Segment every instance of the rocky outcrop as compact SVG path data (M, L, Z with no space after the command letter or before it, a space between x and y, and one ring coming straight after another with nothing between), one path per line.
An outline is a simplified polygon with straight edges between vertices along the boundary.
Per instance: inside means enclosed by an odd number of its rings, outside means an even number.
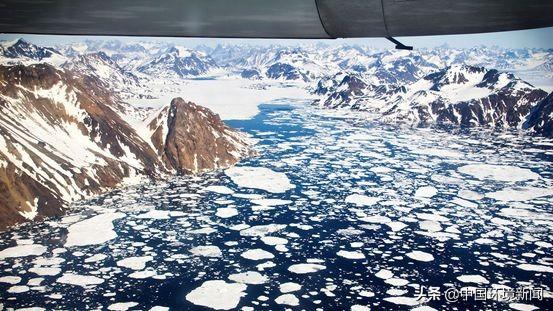
M223 123L219 116L208 109L186 101L181 98L174 98L169 106L161 109L148 125L151 132L151 140L158 154L167 166L181 174L204 172L203 171L229 167L244 157L250 155L251 151L248 147L250 143L248 137L242 133L232 129Z
M129 114L130 106L125 103L96 77L58 69L48 64L0 66L0 228L28 219L33 220L63 213L66 206L72 201L82 199L122 186L139 182L145 179L156 179L175 173L191 173L231 165L249 153L248 141L244 135L227 127L217 116L208 110L177 99L167 108L164 123L168 132L147 137L148 128L135 119L130 123L133 114Z
M261 79L261 75L258 70L252 69L244 69L241 73L241 77L245 79L249 79L256 80Z
M532 109L524 125L525 128L531 130L537 134L549 137L553 137L553 93L550 93L548 96Z
M267 77L272 79L295 80L299 80L308 81L309 79L307 75L297 68L289 64L283 63L275 63L268 68L266 73Z

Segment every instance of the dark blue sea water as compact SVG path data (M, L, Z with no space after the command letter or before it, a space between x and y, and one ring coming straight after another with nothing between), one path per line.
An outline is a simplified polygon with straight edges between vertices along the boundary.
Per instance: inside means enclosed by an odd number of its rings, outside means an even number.
M499 310L536 307L547 310L552 299L507 301L490 297L478 300L473 296L446 301L444 294L429 302L414 298L422 286L437 288L441 294L485 289L489 292L533 290L550 297L553 284L552 229L552 141L505 132L405 128L382 125L359 118L318 111L302 105L262 105L260 114L251 120L229 121L230 125L244 130L258 140L259 156L241 162L239 166L265 168L285 174L294 188L281 193L245 187L235 183L222 171L195 177L177 177L171 180L119 190L88 201L76 203L67 217L17 227L1 234L0 250L31 243L47 247L41 255L0 257L0 277L19 277L18 283L0 283L0 299L4 308L37 307L47 309L118 309L149 310L155 306L179 310L201 310L205 309L185 298L206 281L219 280L234 284L229 275L249 271L258 272L267 279L263 284L248 284L235 309L278 310L287 308L301 310L373 310ZM122 213L113 222L114 238L98 244L82 246L67 246L68 227L94 216L108 213ZM299 306L279 304L280 285L288 282L298 283L302 288L287 294L296 296ZM63 283L63 275L95 276L102 283L79 286ZM217 246L221 252L219 257L197 256L189 251L197 246ZM325 269L300 275L289 270L292 265L305 263L321 265ZM255 236L244 235L248 227L280 225L280 230ZM273 258L260 260L246 259L240 255L253 248L272 253ZM148 258L143 267L130 268L117 263L131 257ZM287 244L276 247L263 242L262 236L285 238ZM236 209L237 215L225 219L217 215L220 208ZM52 268L49 275L35 273L38 267ZM205 297L225 297L226 293L208 292ZM209 191L214 184L233 191ZM88 234L104 234L102 224ZM104 254L96 263L86 259L99 254ZM144 214L151 210L170 211L154 214ZM254 201L263 198L284 201Z

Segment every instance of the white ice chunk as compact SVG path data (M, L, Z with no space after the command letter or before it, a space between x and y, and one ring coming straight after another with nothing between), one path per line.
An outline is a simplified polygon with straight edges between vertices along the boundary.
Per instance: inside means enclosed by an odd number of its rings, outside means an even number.
M130 309L136 306L138 306L138 303L134 302L120 302L118 303L111 304L108 306L108 310L117 311L125 311Z
M384 300L394 304L400 305L413 306L419 305L422 302L415 297L410 297L398 296L396 297L388 297L384 298Z
M216 214L217 217L224 218L230 218L235 216L238 215L238 212L236 208L228 207L224 207L226 208L218 208Z
M245 251L241 255L241 257L251 260L258 260L271 259L275 256L271 253L261 249L253 249Z
M210 257L214 258L215 257L222 257L222 253L219 247L215 246L211 246L209 245L207 246L201 246L195 247L191 249L190 250L191 253L197 256Z
M298 306L299 304L299 300L295 295L291 294L283 294L275 299L275 302L278 304L283 305L294 306Z
M438 192L436 188L432 186L424 186L417 189L414 196L418 198L430 198L436 195Z
M268 225L260 225L251 227L240 231L240 235L243 236L248 236L252 237L259 236L257 237L263 236L277 232L287 227L287 225L281 224L270 224Z
M260 167L232 167L226 170L225 169L225 174L230 177L233 182L239 186L242 187L264 190L273 193L283 193L296 187L292 184L291 184L286 174L273 171L271 169Z
M95 276L89 275L80 275L72 273L66 273L56 280L56 282L64 284L68 284L78 286L84 287L85 288L89 286L94 286L100 284L102 284L105 280L101 278Z
M205 187L207 191L213 192L221 194L233 194L234 192L233 190L225 186L212 185L212 186Z
M377 197L370 197L365 195L357 194L351 194L346 197L345 202L347 203L354 204L358 206L371 206L377 204L381 199Z
M381 279L388 279L393 277L393 273L389 270L385 269L381 269L374 275L377 277Z
M541 272L544 273L553 273L553 267L541 265L531 264L519 264L517 267L520 269L527 271Z
M318 264L310 264L305 263L301 264L297 264L291 265L288 269L290 272L298 274L304 274L313 273L326 269L326 266Z
M414 260L425 262L429 262L434 260L434 256L432 254L420 251L413 251L408 253L405 255Z
M261 241L267 245L273 246L278 245L284 245L288 243L288 240L284 238L279 237L267 236L263 236L262 238L261 236Z
M0 259L11 258L23 257L30 256L37 256L41 255L46 252L47 248L45 246L38 244L26 244L24 245L19 245L7 248L1 251L0 252Z
M458 280L465 283L487 284L489 284L489 281L485 278L479 275L460 275L462 276L458 276L457 279Z
M512 188L508 188L494 192L486 193L486 197L492 198L496 200L506 202L517 201L521 202L528 201L543 197L552 196L553 194L553 189L549 188L528 187L514 189Z
M486 180L486 179L505 182L517 182L522 181L539 179L540 175L530 170L514 166L502 165L480 164L469 164L458 168L459 173L470 175L480 180Z
M143 256L141 257L130 257L117 261L117 266L122 267L123 267L135 270L143 270L145 267L147 262L152 261L154 257L150 256Z
M15 285L13 284L17 284L21 281L21 277L17 276L4 276L0 277L0 283L5 283Z
M349 259L355 260L360 259L365 259L365 255L361 252L357 251L349 251L341 250L337 252L337 255L344 258Z
M253 271L248 271L242 273L232 274L229 276L229 280L239 283L257 285L266 283L269 280L268 277L257 272Z
M110 212L95 216L85 220L76 223L68 227L68 233L65 245L66 247L71 246L81 246L102 244L117 237L116 233L113 226L113 221L121 218L126 215L123 213L118 213Z
M247 289L247 285L238 283L228 283L222 280L209 280L211 281L206 281L199 287L193 290L185 296L186 300L196 305L218 310L230 310L236 308L240 301L240 299L246 295L245 290Z
M302 288L302 285L292 282L286 282L288 283L283 283L279 285L279 289L281 293L288 293L298 291Z
M510 303L509 306L511 309L521 311L530 311L539 310L539 308L535 306L529 304L519 303Z

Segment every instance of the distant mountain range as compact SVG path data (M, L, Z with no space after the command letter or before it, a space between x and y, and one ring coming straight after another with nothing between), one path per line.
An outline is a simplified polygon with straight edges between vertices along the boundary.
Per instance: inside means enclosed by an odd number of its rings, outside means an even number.
M320 45L300 47L274 46L221 45L214 47L200 46L193 49L165 43L106 41L89 41L54 47L42 47L20 40L0 43L0 64L20 64L49 63L55 67L91 76L124 99L151 97L147 85L153 80L173 80L215 76L221 73L238 78L252 80L268 80L298 83L319 97L314 104L322 108L364 110L380 114L379 120L424 125L436 122L469 126L511 127L529 129L546 136L551 126L548 115L533 114L541 120L527 122L531 111L543 106L548 107L547 102L539 105L547 96L546 92L524 80L537 77L553 86L553 51L541 49L513 49L478 47L467 49L455 49L443 47L413 51L380 50L357 46L326 46ZM532 124L541 124L539 132Z
M143 42L127 43L119 41L95 41L89 40L77 43L52 47L41 47L21 39L16 41L0 43L0 53L5 63L40 61L58 64L86 54L102 52L124 70L136 74L141 72L156 78L161 76L193 77L207 75L218 69L224 68L239 75L243 71L257 71L261 78L289 80L301 80L313 82L341 73L358 73L372 79L371 83L411 83L429 73L454 65L467 65L512 72L539 73L545 78L552 78L553 51L542 49L515 49L480 47L468 49L458 49L443 47L411 51L383 50L359 46L330 46L318 45L298 47L280 46L219 45L215 47L199 46L194 49L162 42Z

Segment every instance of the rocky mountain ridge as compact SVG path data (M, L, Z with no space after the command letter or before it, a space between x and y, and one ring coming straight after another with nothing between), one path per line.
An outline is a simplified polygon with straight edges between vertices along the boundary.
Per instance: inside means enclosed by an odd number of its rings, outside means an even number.
M410 84L376 84L372 83L359 74L338 75L319 81L314 93L320 96L315 104L323 108L343 108L373 112L377 114L380 121L387 122L399 122L420 125L426 125L436 123L466 126L481 126L526 129L536 130L528 120L531 111L543 100L547 97L548 93L518 78L514 74L467 65L453 65L427 75ZM534 114L534 118L545 118L545 115ZM549 131L541 129L539 133L546 133Z
M96 75L87 75L68 69L57 68L47 63L0 66L0 201L1 227L24 221L62 214L65 208L72 201L89 197L117 187L180 173L198 173L210 169L227 167L250 154L250 142L245 135L227 127L217 116L205 108L177 99L161 110L168 111L167 119L162 121L165 132L154 136L165 146L163 150L157 148L149 130L150 124L138 121L130 122L128 110L135 109L127 104Z

